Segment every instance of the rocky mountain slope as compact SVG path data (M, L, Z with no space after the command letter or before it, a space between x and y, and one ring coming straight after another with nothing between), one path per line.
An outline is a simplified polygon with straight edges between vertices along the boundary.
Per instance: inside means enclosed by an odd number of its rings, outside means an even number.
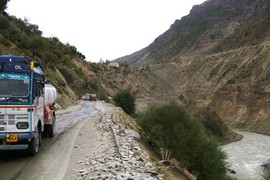
M264 127L268 117L268 101L262 99L268 97L267 91L267 52L269 48L266 39L268 30L267 21L269 9L265 4L269 4L268 1L232 1L210 0L199 6L194 6L189 16L184 17L173 24L170 29L160 36L149 46L127 57L120 58L124 61L128 59L132 66L128 66L124 63L117 67L110 66L106 63L93 63L85 61L83 55L73 46L61 43L56 37L48 38L41 37L42 33L37 25L33 25L4 13L0 14L0 54L26 55L33 57L44 65L47 78L56 87L59 94L57 102L60 106L64 107L72 104L85 93L97 93L98 99L107 100L120 90L129 89L135 94L138 100L137 106L138 110L144 109L153 104L159 104L174 100L180 102L201 119L209 115L219 120L220 118L230 125L254 129L263 132L269 132ZM258 22L257 27L262 27L259 36L252 43L248 41L243 47L238 39L248 27L248 23ZM225 140L235 139L235 135L222 125L221 120L216 126L223 127L222 131L226 134ZM229 39L238 42L231 45ZM253 38L253 32L246 36ZM259 17L260 21L256 21L255 15ZM261 122L252 124L255 120ZM251 106L256 103L256 107Z
M147 47L130 55L117 59L116 62L127 62L132 65L133 69L140 69L141 73L137 77L136 84L141 84L144 88L138 90L138 94L159 99L160 97L175 98L180 98L183 103L187 104L194 109L207 108L216 113L224 122L233 127L242 128L255 131L262 133L270 134L270 119L269 115L270 103L269 97L270 89L269 82L270 72L269 67L270 53L270 2L267 0L208 0L200 5L194 6L189 15L184 17L180 20L176 20L172 26L163 34L156 38L154 42Z

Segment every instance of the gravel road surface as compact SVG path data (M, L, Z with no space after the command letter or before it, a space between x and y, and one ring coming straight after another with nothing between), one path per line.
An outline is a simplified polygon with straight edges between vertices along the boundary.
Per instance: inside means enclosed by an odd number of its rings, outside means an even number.
M28 157L22 152L13 151L5 152L0 152L0 180L17 179L25 179L29 180L46 179L100 179L162 179L163 175L156 171L156 167L152 165L147 154L143 151L134 139L138 134L135 132L124 129L117 121L115 114L119 109L110 104L98 101L96 102L81 102L74 106L57 112L57 119L56 136L53 138L45 138L38 154L33 157Z

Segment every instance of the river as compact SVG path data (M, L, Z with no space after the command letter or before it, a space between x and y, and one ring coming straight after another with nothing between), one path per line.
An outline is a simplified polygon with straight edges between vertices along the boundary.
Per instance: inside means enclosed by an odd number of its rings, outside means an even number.
M222 146L222 148L226 153L228 157L227 161L229 165L230 169L236 171L236 174L229 174L239 180L262 180L263 167L261 165L269 159L270 159L270 136L263 135L255 133L240 131L236 132L243 135L243 139L241 141L235 142Z

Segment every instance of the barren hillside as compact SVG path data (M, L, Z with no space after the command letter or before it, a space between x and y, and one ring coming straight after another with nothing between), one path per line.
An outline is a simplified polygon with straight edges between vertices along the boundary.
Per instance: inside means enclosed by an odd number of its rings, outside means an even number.
M139 81L145 88L139 90L137 94L161 100L162 97L172 98L180 100L194 111L206 108L217 113L224 122L233 127L242 128L256 131L262 133L270 134L269 118L269 80L270 74L269 70L270 30L269 18L270 10L269 1L264 0L260 1L238 0L209 0L202 4L193 7L189 15L184 17L180 20L176 20L172 26L165 33L161 35L151 44L147 47L130 55L117 59L116 61L125 61L131 64L135 68L140 68L142 73L138 74L137 78L144 76L143 81ZM133 82L138 84L138 79Z

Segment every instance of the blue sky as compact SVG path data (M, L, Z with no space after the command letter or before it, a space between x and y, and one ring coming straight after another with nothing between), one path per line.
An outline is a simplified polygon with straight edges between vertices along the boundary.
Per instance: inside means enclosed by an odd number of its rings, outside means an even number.
M43 33L43 36L48 37L56 36L61 42L70 44L76 46L78 51L85 55L87 61L97 62L101 59L106 60L113 60L119 57L130 54L147 46L154 41L154 39L169 29L176 19L181 19L181 17L187 15L193 6L204 2L206 0L190 0L186 1L174 0L75 0L11 0L8 4L8 13L22 19L27 18L32 24L36 24Z

